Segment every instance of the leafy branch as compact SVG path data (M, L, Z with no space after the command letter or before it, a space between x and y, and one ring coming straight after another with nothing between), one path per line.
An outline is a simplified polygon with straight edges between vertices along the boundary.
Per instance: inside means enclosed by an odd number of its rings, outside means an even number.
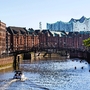
M90 38L83 40L83 43L85 47L89 49L90 47Z

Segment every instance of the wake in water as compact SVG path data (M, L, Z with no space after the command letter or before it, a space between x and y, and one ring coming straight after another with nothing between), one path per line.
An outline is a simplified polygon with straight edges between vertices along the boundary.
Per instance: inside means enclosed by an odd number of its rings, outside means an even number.
M1 85L0 86L0 90L4 90L7 89L8 86L13 82L15 82L11 79L7 80L3 80Z
M2 84L0 86L0 90L5 90L13 83L18 81L22 81L20 82L27 80L29 78L26 77L22 79L13 79L5 80L1 80L0 82L2 82Z

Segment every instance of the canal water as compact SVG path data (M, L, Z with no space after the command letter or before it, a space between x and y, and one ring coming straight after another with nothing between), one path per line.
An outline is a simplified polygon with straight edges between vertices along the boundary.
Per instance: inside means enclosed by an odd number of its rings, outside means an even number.
M90 67L88 63L84 60L81 61L81 60L77 58L73 59L61 58L46 58L42 59L34 59L33 61L31 60L23 60L21 64L20 65L19 69L23 71L24 74L27 78L27 80L23 81L16 81L12 82L12 78L14 74L14 70L12 69L0 71L0 90L90 90L90 75L89 68L90 70L89 66Z

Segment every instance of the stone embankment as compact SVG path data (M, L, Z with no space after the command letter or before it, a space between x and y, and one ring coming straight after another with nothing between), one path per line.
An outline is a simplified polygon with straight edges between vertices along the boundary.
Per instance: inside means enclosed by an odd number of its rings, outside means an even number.
M13 56L8 56L6 57L1 57L0 60L0 70L12 67L13 66L13 62L14 58Z

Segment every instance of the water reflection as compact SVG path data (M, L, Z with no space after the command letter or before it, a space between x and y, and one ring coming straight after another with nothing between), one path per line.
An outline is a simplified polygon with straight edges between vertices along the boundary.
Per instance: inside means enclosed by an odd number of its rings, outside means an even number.
M90 73L90 64L88 64L89 71Z
M0 70L0 74L2 74L13 71L15 69L12 67L9 68Z

